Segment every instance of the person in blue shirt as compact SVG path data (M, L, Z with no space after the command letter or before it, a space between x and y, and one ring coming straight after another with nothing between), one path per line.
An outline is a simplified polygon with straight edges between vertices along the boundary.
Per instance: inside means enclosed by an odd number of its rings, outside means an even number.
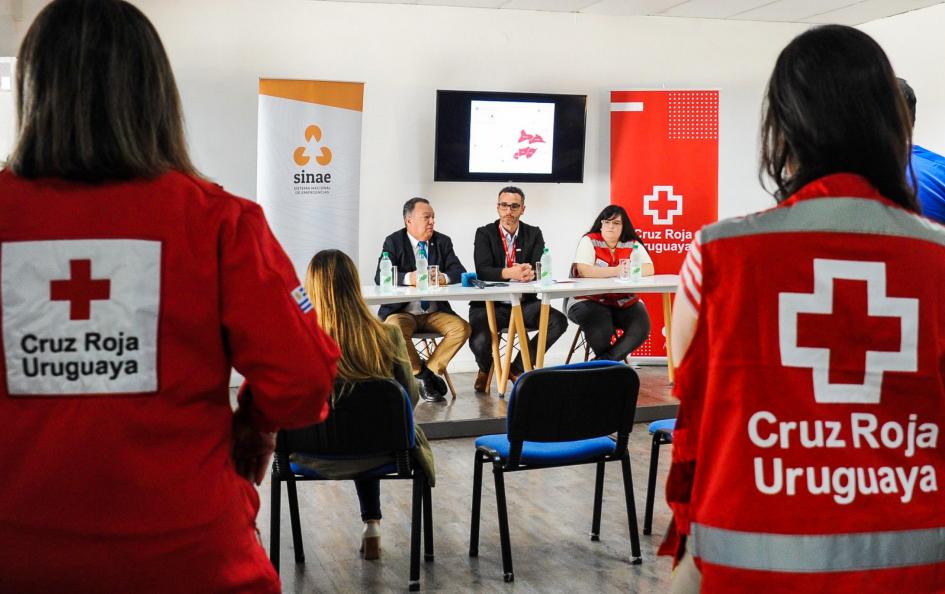
M915 173L916 192L923 214L927 217L945 225L945 157L917 145L913 144L911 160L911 170ZM913 127L916 119L916 97L913 90L906 80L898 78L899 84L909 110Z

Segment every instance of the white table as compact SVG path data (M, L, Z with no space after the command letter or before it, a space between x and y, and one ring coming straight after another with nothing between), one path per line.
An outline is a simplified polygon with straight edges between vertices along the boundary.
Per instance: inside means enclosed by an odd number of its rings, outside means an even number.
M559 281L550 286L537 288L536 292L541 292L541 307L539 325L539 335L535 366L537 368L543 367L547 338L547 328L550 311L550 300L557 298L571 298L581 296L614 293L659 293L663 295L664 325L666 329L667 368L670 382L674 382L674 367L671 350L671 296L677 289L679 282L679 275L652 275L632 283L618 280L614 278L593 278L570 279Z
M654 275L633 283L623 282L613 278L605 279L566 279L544 288L536 283L524 283L510 282L506 287L489 287L483 289L453 285L420 291L414 287L397 286L389 293L374 285L362 285L362 292L367 303L371 305L378 305L418 300L431 301L485 301L488 321L492 337L493 370L497 370L496 380L499 394L503 394L508 380L511 360L511 348L516 336L527 337L520 297L526 294L539 294L541 301L538 346L534 368L539 368L543 366L547 340L547 331L551 299L610 293L659 293L663 294L664 324L666 328L668 374L670 381L675 380L671 350L671 295L678 287L679 279L678 275ZM494 305L495 301L509 301L512 305L504 363L499 350L499 330L497 326ZM523 368L527 371L533 369L530 353L527 348L521 348Z
M487 287L482 289L457 285L433 288L422 291L410 286L397 286L390 292L385 292L377 285L362 285L362 293L369 306L420 300L429 301L484 301L491 335L491 346L497 389L500 395L504 394L509 374L509 361L503 366L499 346L499 331L496 320L494 302L499 301L510 301L512 313L510 317L509 337L506 360L511 360L511 349L515 328L521 328L522 335L525 335L524 319L521 307L521 295L526 294L535 294L538 290L533 283L522 283L512 282L504 287ZM523 363L526 370L532 370L530 355L527 348L522 350Z

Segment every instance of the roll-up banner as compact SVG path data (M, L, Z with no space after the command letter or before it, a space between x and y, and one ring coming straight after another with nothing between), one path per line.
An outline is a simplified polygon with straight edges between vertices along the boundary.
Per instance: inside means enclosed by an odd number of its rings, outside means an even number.
M271 228L294 264L297 273L301 279L314 252L327 248L340 249L358 262L358 227L363 83L275 79L259 79L257 174L257 199L265 212Z
M719 90L633 90L611 92L610 102L611 122L611 202L625 207L652 259L657 274L677 274L697 230L718 218L718 120ZM634 352L635 356L666 357L662 301L658 295L648 295L643 298L650 315L652 331L649 339Z

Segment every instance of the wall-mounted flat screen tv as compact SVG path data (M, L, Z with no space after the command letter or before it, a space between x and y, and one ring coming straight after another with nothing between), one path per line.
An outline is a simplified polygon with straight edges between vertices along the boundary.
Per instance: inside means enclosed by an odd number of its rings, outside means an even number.
M501 181L578 183L583 181L586 110L586 95L575 95L437 90L434 181Z

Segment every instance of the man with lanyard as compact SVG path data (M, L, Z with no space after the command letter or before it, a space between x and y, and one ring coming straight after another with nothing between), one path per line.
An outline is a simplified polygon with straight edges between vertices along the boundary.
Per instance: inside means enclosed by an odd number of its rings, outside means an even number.
M474 258L477 277L481 280L491 282L501 281L528 282L535 279L532 263L540 261L545 245L540 228L528 225L519 221L525 210L523 190L509 185L499 192L497 207L499 219L476 230L474 248ZM479 369L475 383L475 390L480 393L485 391L492 362L491 345L491 336L484 302L470 302L469 318L472 332L470 339L470 347L475 356ZM534 295L523 295L521 300L525 324L530 328L537 328L540 314L540 303ZM564 332L567 326L567 318L556 309L551 309L548 324L547 347L551 346ZM495 303L496 322L498 327L508 327L511 314L511 303ZM520 354L512 363L510 378L513 382L523 370ZM537 335L527 342L533 359L537 351Z
M380 307L378 314L382 321L399 326L405 338L408 354L423 400L444 401L448 385L437 375L443 373L448 363L468 339L470 331L469 324L453 312L448 302L414 301L403 303L385 304ZM431 284L445 285L458 282L465 270L455 253L450 237L434 231L435 213L428 200L416 196L405 203L403 213L405 226L385 239L375 275L375 283L380 285L380 263L385 251L398 271L397 285L416 285L416 260L422 250L430 265L437 265L440 269L437 279L430 279ZM412 341L413 333L435 331L444 336L426 362L422 361Z

